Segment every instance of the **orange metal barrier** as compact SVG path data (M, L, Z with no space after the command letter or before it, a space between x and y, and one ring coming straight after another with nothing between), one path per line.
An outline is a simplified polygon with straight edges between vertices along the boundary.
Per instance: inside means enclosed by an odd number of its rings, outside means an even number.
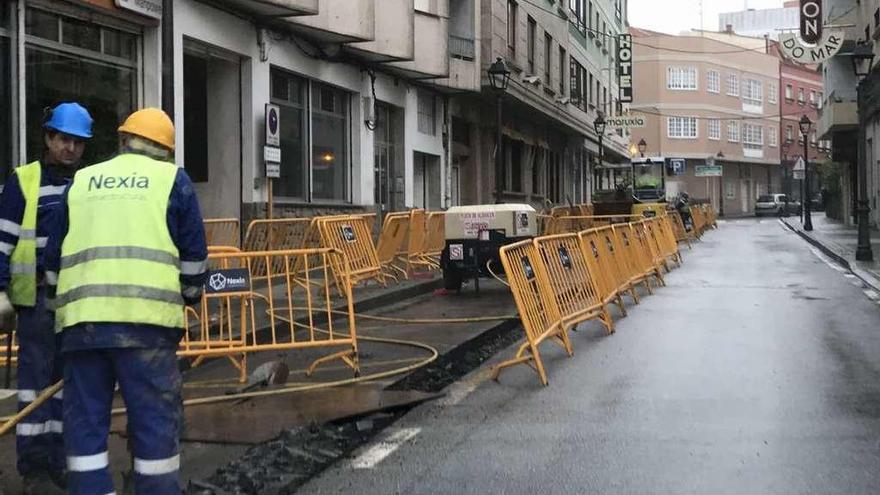
M614 332L613 322L598 288L596 278L588 266L587 258L579 241L578 234L563 234L536 238L534 241L540 255L542 263L548 274L548 285L559 309L563 328L567 329L581 322L596 318L602 322L609 334Z
M352 285L371 280L384 284L385 280L372 237L370 221L365 216L334 216L332 217L319 217L315 218L323 247L336 249L344 253L347 260L345 267L339 264L339 259L334 259L333 273L342 291L342 274L346 274L347 282Z
M424 252L422 256L424 260L436 269L440 269L440 258L445 246L445 212L429 212L426 224L426 240Z
M662 269L662 263L657 259L656 250L652 241L649 237L649 233L646 227L647 220L643 220L636 222L631 222L629 225L632 237L634 248L631 252L638 268L643 272L647 280L654 278L660 286L665 285Z
M627 312L622 297L624 293L629 292L634 301L638 304L638 295L629 283L629 279L623 271L615 257L615 247L612 239L614 234L610 227L603 227L582 232L578 234L582 251L586 254L587 264L594 277L600 298L606 305L613 302L617 305L623 315L626 316Z
M674 262L679 266L683 261L672 227L672 219L668 214L654 219L654 227L658 237L658 241L661 253L665 260L669 260Z
M427 231L427 216L425 210L419 209L414 209L409 211L409 233L405 251L400 257L407 273L411 273L415 267L423 267L432 270L440 266L425 258L425 254L428 246Z
M240 247L240 224L238 219L234 218L226 218L222 219L204 219L204 226L207 244L210 246L225 246Z
M692 233L697 238L701 238L707 228L704 210L701 205L695 205L690 207L693 228Z
M8 333L0 334L0 366L6 367L17 363L18 349L18 343L15 337L16 333L14 332ZM11 354L7 354L9 343L10 343L9 339L12 339Z
M679 212L673 211L668 214L676 242L685 242L690 250L691 248L691 240L694 236L689 232L687 231Z
M717 227L717 218L716 213L714 209L711 204L703 204L704 212L704 216L706 220L707 225L715 230Z
M508 245L500 249L500 257L528 340L520 346L514 358L503 362L496 366L492 378L497 379L501 371L505 368L519 364L527 364L537 372L543 386L548 384L547 376L539 350L540 344L547 340L555 341L563 347L570 357L573 353L568 335L561 323L561 316L555 299L546 295L553 293L549 285L548 276L535 243L530 240Z
M396 265L396 261L408 238L409 226L409 213L391 213L385 216L377 247L377 257L383 272L384 276L398 280L398 276L408 278L407 271Z
M186 308L187 329L177 355L194 359L193 366L197 366L206 358L227 357L239 371L239 378L243 383L247 378L247 357L249 353L329 347L341 350L315 360L308 370L309 375L322 363L339 358L358 374L357 340L347 260L341 250L320 248L316 249L261 252L213 253L209 257L213 264L223 269L245 268L249 270L260 259L261 265L269 268L268 280L284 280L280 285L255 284L253 278L228 292L222 292L232 281L215 273L209 278L208 285L218 292L203 294L199 309ZM339 270L336 276L341 279L344 301L341 306L334 305L330 287L333 278L328 272L331 266ZM303 280L293 276L293 267L301 262L305 267ZM312 278L311 259L318 259L321 270L317 279ZM333 310L344 311L345 317L333 316ZM275 273L271 267L283 266L281 273Z

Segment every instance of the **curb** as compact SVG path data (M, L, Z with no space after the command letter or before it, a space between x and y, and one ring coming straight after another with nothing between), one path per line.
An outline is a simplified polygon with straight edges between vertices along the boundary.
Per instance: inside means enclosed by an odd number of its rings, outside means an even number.
M824 244L803 231L792 226L787 220L780 218L779 220L783 225L806 241L806 242L820 250L824 254L853 274L865 284L874 290L880 292L880 280L856 266L854 266L845 258Z

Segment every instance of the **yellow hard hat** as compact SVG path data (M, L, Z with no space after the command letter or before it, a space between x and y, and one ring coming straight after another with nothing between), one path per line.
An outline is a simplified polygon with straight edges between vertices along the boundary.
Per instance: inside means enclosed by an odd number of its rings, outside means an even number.
M118 129L118 131L142 137L159 144L171 150L175 149L175 131L173 123L165 112L156 108L146 108L132 113Z

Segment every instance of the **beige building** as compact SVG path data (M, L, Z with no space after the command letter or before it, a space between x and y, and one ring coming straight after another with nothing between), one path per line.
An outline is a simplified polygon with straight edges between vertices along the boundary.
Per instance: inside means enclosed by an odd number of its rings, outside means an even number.
M644 139L647 145L645 156L665 158L667 166L667 197L686 191L694 198L708 199L719 212L729 215L751 215L758 196L773 191L774 178L779 178L779 62L778 57L695 33L688 35L674 36L632 28L636 77L632 110L647 115L647 127L633 130L632 144ZM722 167L722 177L704 177L705 166L714 162ZM685 159L684 170L673 171L670 165L674 159Z

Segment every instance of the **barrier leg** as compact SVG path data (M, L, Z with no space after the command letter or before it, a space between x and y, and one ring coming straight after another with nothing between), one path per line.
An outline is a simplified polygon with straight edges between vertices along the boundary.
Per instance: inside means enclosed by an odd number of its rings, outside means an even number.
M355 378L360 375L357 354L354 350L345 350L318 358L310 365L305 375L311 377L318 366L327 362L338 359L348 366L353 369Z

